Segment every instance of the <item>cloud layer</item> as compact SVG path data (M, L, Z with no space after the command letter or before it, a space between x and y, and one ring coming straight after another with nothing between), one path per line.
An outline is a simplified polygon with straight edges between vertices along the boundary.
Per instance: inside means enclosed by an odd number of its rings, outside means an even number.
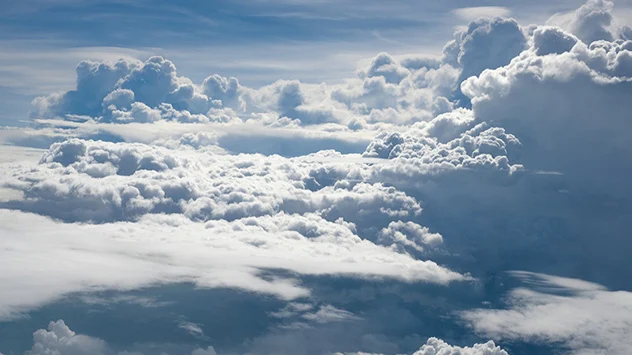
M355 77L332 83L311 84L282 79L259 88L244 87L238 79L212 74L198 83L179 74L174 63L163 57L112 62L83 61L76 67L76 88L34 99L32 128L4 128L0 133L2 143L43 149L37 162L29 150L0 162L0 283L7 291L0 294L0 320L9 321L72 294L108 290L132 290L151 285L189 282L199 287L243 290L287 304L273 317L293 319L291 330L241 342L279 351L270 342L297 344L310 337L305 329L327 336L322 324L363 322L351 302L323 302L319 288L306 280L379 280L420 287L392 300L397 305L412 303L457 329L465 322L477 335L460 330L410 335L394 347L382 346L397 337L398 322L406 323L408 307L391 317L393 334L355 334L366 349L401 349L418 354L505 354L524 351L519 346L557 346L578 353L629 353L629 269L632 155L628 142L631 134L632 46L625 29L613 29L614 7L610 1L590 0L574 12L554 15L545 25L523 26L513 19L488 17L474 19L466 28L458 28L438 59L420 55L402 57L380 52L357 70ZM32 354L114 353L103 340L75 334L60 320L35 333ZM456 13L504 15L504 8L469 8ZM327 285L331 298L370 300ZM201 339L205 334L196 322L182 321L180 327ZM215 348L188 349L195 355L214 354ZM528 270L505 279L506 270ZM20 148L2 148L6 156ZM515 289L516 277L525 284Z

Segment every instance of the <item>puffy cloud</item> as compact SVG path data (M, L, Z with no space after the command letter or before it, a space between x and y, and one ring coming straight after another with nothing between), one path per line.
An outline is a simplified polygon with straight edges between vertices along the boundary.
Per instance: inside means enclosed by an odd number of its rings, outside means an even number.
M386 53L380 53L372 59L370 65L364 70L359 73L360 78L383 77L387 83L395 84L401 82L406 77L410 75L410 71L405 69L405 67L396 62L395 59Z
M228 121L224 119L218 120L214 110L221 108L233 108L243 110L245 105L240 97L242 90L235 78L228 79L215 75L209 77L199 87L186 77L178 76L175 65L167 59L155 55L142 62L123 60L113 63L81 62L77 68L77 85L75 90L37 98L33 103L33 116L47 118L64 117L70 119L78 117L105 122L123 123L136 122L150 123L162 120L174 120L188 122Z
M503 175L510 175L522 169L522 165L509 163L508 156L510 147L516 148L520 146L520 141L514 136L505 132L503 128L489 128L483 123L466 130L473 122L467 111L462 111L462 115L440 116L428 124L415 126L403 134L395 132L383 132L368 146L364 155L370 157L388 158L390 162L377 166L372 173L377 175L378 181L402 182L416 175L416 181L424 175L426 179L442 173L448 173L458 170L472 170L495 171L499 172ZM428 135L431 131L444 140L453 136L459 137L443 143ZM459 134L453 133L460 130L465 132Z
M413 222L408 222L398 221L396 222L392 222L380 232L379 239L383 243L400 245L404 247L411 247L419 251L423 251L423 247L426 245L432 246L442 243L442 236L436 233L431 233L427 227L423 227Z
M338 102L342 103L356 116L361 116L364 121L375 124L384 123L403 125L413 122L430 120L435 115L449 111L453 108L453 104L448 98L456 88L459 71L450 65L441 65L440 61L423 58L406 58L399 61L384 52L372 58L370 66L360 71L357 79L350 80L345 83L331 88L331 98Z
M532 169L562 172L574 180L602 184L609 179L608 186L624 186L622 179L632 167L626 163L629 159L608 159L614 154L621 157L628 156L630 151L624 142L629 132L628 112L632 109L627 103L631 84L628 62L631 57L627 42L619 43L595 42L590 47L577 43L570 52L542 57L532 52L525 52L508 66L491 71L486 71L479 76L468 79L462 84L463 92L471 98L475 115L486 119L491 124L500 126L515 135L526 147L522 152L522 162ZM583 151L581 160L576 159L579 151ZM610 171L609 177L603 176L602 171ZM588 161L591 169L585 168Z
M423 346L416 352L412 355L508 355L508 352L495 345L494 341L490 341L484 344L476 344L472 347L459 347L450 345L440 339L434 338L430 338L424 346Z
M83 335L79 335L74 332L65 324L63 320L49 323L47 330L41 329L33 333L33 337L34 343L32 349L26 353L32 355L105 355L108 351L106 343L103 340Z
M526 286L512 290L507 301L507 309L482 309L467 311L462 315L474 328L478 332L498 339L515 340L524 340L534 343L562 343L569 347L576 354L626 354L632 352L631 331L629 325L632 320L632 293L624 291L610 291L600 285L580 280L526 272L516 272L512 274L524 282Z
M513 19L494 18L490 19L479 19L471 22L465 30L455 32L455 39L448 43L444 49L444 62L453 66L461 68L461 81L471 76L476 76L486 69L494 69L508 64L511 60L527 47L527 42L526 38L517 22Z
M68 114L92 116L96 116L101 111L103 99L111 92L115 89L118 82L136 67L140 65L138 62L126 60L121 60L112 64L87 61L83 61L76 67L77 81L76 89L65 93L59 93L48 96L35 99L33 103L34 109L32 114L37 117L49 117L62 116Z
M151 107L155 107L166 100L168 95L176 89L178 79L175 66L172 62L161 57L151 57L140 66L134 68L124 77L116 85L122 89L131 90L135 94L135 99Z
M534 32L533 36L534 46L537 55L557 54L561 54L565 52L569 52L573 47L577 43L578 39L572 35L564 32L564 31L557 27L546 26L544 27L538 27Z
M613 2L606 0L589 0L572 14L572 18L569 24L569 30L584 42L589 44L595 41L602 40L613 41L613 36L609 29L613 19L612 12L614 6Z
M234 77L226 78L216 74L215 74L208 77L203 81L202 86L203 93L208 96L212 100L220 100L223 106L237 108L244 110L246 105L241 96L243 89L238 80Z
M336 108L323 101L311 100L308 101L304 88L299 81L285 81L281 80L262 88L255 93L251 93L254 105L273 110L281 118L286 117L292 119L296 119L303 125L320 124L331 122L336 122L340 120L336 112Z
M392 218L412 218L421 212L418 202L401 191L380 184L349 181L343 175L333 184L326 183L317 189L307 188L313 182L314 163L277 157L215 155L208 152L183 149L179 152L159 147L135 143L110 143L72 139L64 142L53 144L35 169L27 166L8 171L13 176L6 179L7 184L25 193L26 200L9 202L4 205L49 215L69 221L91 221L97 223L120 220L134 220L148 213L182 213L194 220L226 219L233 220L246 217L272 215L280 212L291 213L318 213L331 222L341 218L359 225L360 229L381 227L378 223L388 224ZM358 169L362 170L363 164L359 162Z
M3 274L4 283L19 283L17 290L26 290L34 296L28 298L16 291L2 300L4 317L11 316L15 309L32 307L69 292L82 290L86 283L95 287L134 287L150 282L169 282L173 280L190 280L203 285L236 287L293 298L304 295L306 291L286 280L268 281L258 278L256 269L272 267L308 274L338 273L392 277L409 281L422 280L442 283L466 278L429 261L420 261L400 252L399 246L439 242L439 236L413 223L391 223L416 218L422 213L418 201L393 187L353 180L354 173L361 175L366 166L359 160L355 173L348 165L334 170L335 160L319 163L317 157L290 159L278 157L219 155L187 148L172 149L135 143L108 143L73 139L52 145L37 166L17 164L3 169L7 186L24 193L24 198L3 202L3 207L35 212L71 222L110 223L98 225L60 224L31 215L5 211L6 220L23 219L18 230L31 225L38 230L9 233L3 243L27 243L43 247L29 250L16 247L30 255L32 271L37 273L40 252L55 253L70 263L59 270L55 285L44 292L33 291L49 284L36 278L25 278L19 273ZM232 269L224 264L221 270L188 253L207 251L222 253L217 246L227 242L232 246L227 253L236 257L245 252L262 257L243 259ZM85 250L102 250L82 272L72 271L72 261L85 258L84 252L66 249L79 234L101 236L93 240L84 238ZM152 258L117 255L122 246L116 235L134 236L126 249L138 247L140 255L160 254L175 260L161 267L152 267ZM15 253L2 258L7 269L29 271L29 267L13 265L23 259ZM119 266L100 276L97 270L114 259ZM308 261L312 258L328 265L316 271ZM51 234L65 237L52 237L53 248L39 239ZM151 251L143 249L152 245L160 249L161 241L167 249ZM177 230L182 240L173 239L171 229ZM201 247L194 250L189 247L196 239ZM188 247L176 248L174 243L186 243ZM190 271L196 269L203 270L206 276ZM213 242L220 243L208 250ZM34 223L25 222L34 217Z

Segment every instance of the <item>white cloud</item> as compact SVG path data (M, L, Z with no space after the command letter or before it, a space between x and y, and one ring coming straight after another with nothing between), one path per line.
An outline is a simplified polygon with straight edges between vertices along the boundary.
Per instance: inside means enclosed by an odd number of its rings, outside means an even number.
M202 287L228 287L275 295L287 300L307 296L310 292L292 279L263 279L259 275L261 269L283 269L300 274L317 275L354 275L358 277L380 277L393 278L408 282L435 282L443 284L465 278L430 261L421 261L362 240L344 226L313 217L311 226L306 218L281 214L276 217L251 218L233 222L220 221L204 224L189 221L180 217L157 216L145 218L135 223L121 222L102 225L63 224L39 216L2 210L1 267L5 271L0 277L0 281L6 287L0 298L0 316L4 319L15 317L21 312L53 301L68 293L106 289L133 289L155 283L193 282ZM52 265L44 260L57 260Z
M179 328L184 330L193 336L197 338L205 339L204 331L203 330L200 326L200 324L198 324L182 320L178 325Z
M475 7L466 7L453 10L453 13L459 17L463 20L468 21L472 21L480 18L497 17L506 17L510 16L511 12L510 8L499 6L477 6Z
M626 354L632 351L631 330L629 325L632 320L632 293L624 291L610 291L600 285L580 280L564 278L526 272L513 273L526 283L525 287L514 289L507 300L508 309L482 309L463 312L462 317L470 323L477 332L497 339L520 340L536 343L562 343L571 348L574 354Z
M561 43L561 54L540 56L532 51L525 52L508 66L494 70L487 70L478 77L473 77L462 83L462 91L472 99L474 114L478 117L484 117L494 124L501 126L521 140L530 142L523 152L522 162L532 169L561 171L574 179L593 182L602 185L605 179L612 179L609 184L622 186L622 180L630 168L625 159L603 159L614 153L621 157L628 156L630 152L625 141L629 132L628 113L632 109L625 98L629 94L631 72L629 64L632 57L626 43L597 42L588 47L582 43L578 43L567 53L567 44ZM582 162L570 158L583 149ZM601 171L612 171L607 178ZM589 170L583 162L589 161L591 165Z
M428 342L412 355L508 355L507 351L503 350L492 341L490 341L484 344L476 344L472 347L461 347L449 345L441 339L431 338Z
M107 345L103 340L83 335L79 335L74 332L65 324L63 320L50 323L47 330L41 329L33 333L33 337L34 343L32 349L26 354L33 355L105 355L107 352Z

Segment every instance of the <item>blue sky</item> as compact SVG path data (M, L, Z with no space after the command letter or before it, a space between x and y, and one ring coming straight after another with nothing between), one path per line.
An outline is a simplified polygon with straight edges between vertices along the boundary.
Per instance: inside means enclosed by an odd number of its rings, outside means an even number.
M497 1L257 0L215 1L83 0L0 1L0 256L0 355L64 355L411 354L415 355L632 354L632 278L630 237L632 153L628 143L632 130L632 0Z

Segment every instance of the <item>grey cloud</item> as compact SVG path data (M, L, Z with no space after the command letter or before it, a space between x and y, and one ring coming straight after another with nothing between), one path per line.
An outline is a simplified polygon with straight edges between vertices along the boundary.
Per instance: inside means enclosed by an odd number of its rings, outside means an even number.
M49 96L38 98L34 100L34 110L32 114L36 117L50 117L61 116L68 114L95 116L100 112L103 100L116 86L120 79L124 77L132 70L141 64L126 60L119 60L118 62L111 64L86 61L80 63L76 68L77 78L77 82L76 89L62 94L53 94Z
M479 74L486 69L494 69L509 64L510 61L527 47L527 41L518 23L512 19L494 18L492 19L481 19L471 22L466 29L455 33L455 39L447 44L444 50L444 62L453 66L461 68L460 81Z
M189 78L178 76L175 65L170 61L161 57L152 57L143 62L121 60L113 64L106 63L82 62L77 68L77 85L75 90L37 98L33 103L33 116L48 118L81 116L104 122L126 123L133 122L153 122L164 119L168 121L172 119L185 122L205 122L217 120L209 110L224 108L243 108L240 97L241 89L235 78L228 79L215 75L206 79L201 86L193 84Z
M572 14L573 17L569 26L570 31L586 43L590 44L592 42L600 40L605 40L609 41L613 40L613 36L609 29L613 19L612 13L614 5L613 2L606 0L589 0Z
M533 35L534 47L537 55L557 54L561 54L565 52L569 52L573 47L577 43L578 39L572 35L566 33L559 28L547 26L545 27L539 27L535 30Z
M523 163L533 169L563 172L570 178L585 182L606 179L612 179L607 185L623 186L621 179L632 168L624 161L616 159L603 159L616 152L620 156L628 156L629 150L624 142L629 128L627 117L629 109L626 98L630 91L630 82L628 78L628 61L630 57L627 42L619 43L596 42L589 47L578 44L570 52L542 57L526 52L506 67L484 72L481 76L468 79L462 86L463 92L472 99L474 113L478 117L483 117L513 133L525 146L522 158ZM588 172L583 164L572 158L578 151L583 151L582 161L590 161L591 167ZM605 177L599 171L612 171L612 175ZM606 141L600 137L610 137Z
M380 53L373 58L369 66L364 70L360 72L360 78L369 77L367 78L379 76L384 77L387 83L395 84L400 82L411 73L398 63L387 53ZM413 64L411 61L407 62L409 66Z

